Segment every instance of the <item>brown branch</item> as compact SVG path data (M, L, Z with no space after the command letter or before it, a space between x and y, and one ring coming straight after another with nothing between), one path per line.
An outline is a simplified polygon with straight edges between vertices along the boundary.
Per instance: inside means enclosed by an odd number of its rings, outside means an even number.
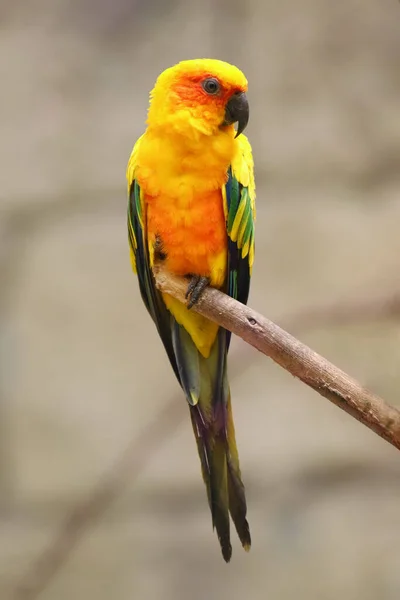
M355 380L265 317L219 291L209 287L204 292L199 301L192 309L234 333L266 355L292 374L396 447L400 450L400 412L386 403L379 397L364 388ZM187 281L170 274L158 266L156 276L156 283L160 290L173 296L184 303L187 286Z

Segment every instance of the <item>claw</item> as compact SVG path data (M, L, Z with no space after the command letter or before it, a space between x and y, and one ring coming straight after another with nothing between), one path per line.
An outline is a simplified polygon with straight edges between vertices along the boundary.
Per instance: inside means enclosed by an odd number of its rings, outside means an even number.
M186 277L190 278L190 282L189 282L187 290L185 294L185 299L189 299L188 298L193 292L200 279L200 276L196 275L189 275Z
M199 300L205 288L210 284L210 280L208 277L196 275L192 275L185 296L186 299L190 298L189 299L187 306L188 309L192 308Z

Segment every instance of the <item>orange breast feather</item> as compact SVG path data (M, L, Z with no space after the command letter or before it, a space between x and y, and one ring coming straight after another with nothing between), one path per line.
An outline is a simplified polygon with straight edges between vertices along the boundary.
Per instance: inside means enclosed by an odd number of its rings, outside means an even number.
M158 236L162 243L162 251L166 255L165 265L168 270L179 275L194 274L208 276L213 287L222 287L226 277L227 249L227 235L221 190L214 190L190 197L183 195L179 198L174 198L163 195L145 198L147 209L147 224L148 242L151 248ZM164 302L179 323L184 326L191 336L198 349L204 357L208 358L218 330L218 325L195 312L187 310L186 306L167 294L163 294Z
M177 275L196 274L210 277L212 286L221 287L226 277L227 235L221 190L213 190L189 197L174 198L162 195L152 198L146 197L148 237L150 245L158 237L162 242L163 251L166 255L166 268Z

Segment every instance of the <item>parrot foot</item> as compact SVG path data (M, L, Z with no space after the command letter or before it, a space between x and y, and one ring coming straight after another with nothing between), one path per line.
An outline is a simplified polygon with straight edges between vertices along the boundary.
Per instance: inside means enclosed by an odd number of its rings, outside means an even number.
M196 275L189 275L190 281L184 298L189 299L187 305L188 309L192 308L199 300L205 288L210 284L210 280L208 277Z

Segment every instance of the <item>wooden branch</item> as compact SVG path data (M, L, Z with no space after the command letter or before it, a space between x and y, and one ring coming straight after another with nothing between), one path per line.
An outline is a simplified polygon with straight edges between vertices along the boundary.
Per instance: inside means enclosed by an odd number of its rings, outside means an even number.
M272 359L286 370L362 423L400 450L400 412L380 398L361 386L358 382L265 317L219 291L212 288L207 288L196 305L192 309L229 330ZM159 266L156 270L156 285L162 292L170 294L180 301L185 302L185 293L188 284L187 280L172 275Z

